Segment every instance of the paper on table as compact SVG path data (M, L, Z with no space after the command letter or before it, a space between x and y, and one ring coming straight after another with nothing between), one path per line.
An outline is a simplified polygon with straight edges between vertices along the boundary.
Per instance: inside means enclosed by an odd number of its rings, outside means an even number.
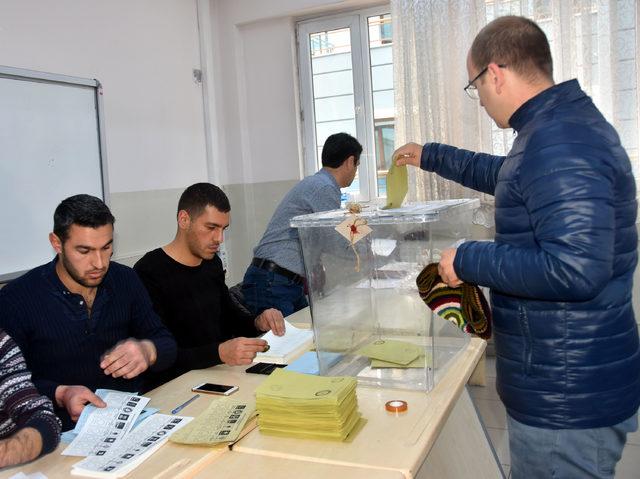
M285 368L286 370L305 374L319 375L320 367L318 359L318 353L315 351L308 351L292 362ZM323 365L327 369L331 367L339 361L344 355L339 353L324 351L321 352Z
M62 455L75 456L84 456L104 454L127 434L131 429L135 421L150 399L134 393L99 389L95 393L108 404L105 408L98 408L90 404L85 407L74 431L78 432L77 436L62 453Z
M365 346L358 350L358 354L374 359L395 363L407 365L419 357L424 350L414 344L401 341L379 339Z
M391 164L386 177L386 181L387 203L384 209L400 208L408 191L408 175L406 165L400 166L396 166L396 158L394 157L391 162Z
M152 407L147 406L142 410L140 414L136 419L132 427L134 429L143 421L148 417L158 412L159 409ZM76 428L72 430L66 431L61 434L61 442L67 444L71 443L78 435L80 429L76 424Z
M23 472L19 472L8 478L11 479L47 479L47 476L40 472L30 473L32 474L26 474Z
M170 441L175 443L195 445L211 445L224 442L233 442L238 438L245 424L255 413L255 408L246 404L226 398L221 398L212 402L207 409L186 426L170 437Z
M165 443L172 433L178 430L194 418L160 414L156 414L147 419L104 455L96 456L90 456L73 465L72 474L81 476L110 478L115 477L122 477L130 472L139 465L158 449L161 445Z
M256 354L255 362L269 362L279 364L287 364L290 360L294 359L300 354L309 349L313 343L313 331L297 328L284 319L285 329L285 336L276 336L271 330L261 337L266 340L270 347L268 351L263 353Z

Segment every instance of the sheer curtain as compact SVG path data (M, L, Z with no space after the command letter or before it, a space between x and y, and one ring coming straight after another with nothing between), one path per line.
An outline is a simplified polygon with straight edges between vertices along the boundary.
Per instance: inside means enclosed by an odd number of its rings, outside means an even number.
M610 122L615 126L632 161L636 178L640 172L638 157L639 104L637 86L640 81L637 59L640 42L636 33L639 27L636 0L391 0L394 41L393 45L396 116L396 146L412 141L422 143L434 141L472 150L504 155L509 151L514 137L513 130L501 130L496 127L477 102L467 97L462 89L467 82L466 55L476 33L492 19L505 15L523 15L536 21L545 32L550 42L554 65L554 78L557 83L576 77ZM469 197L478 197L483 205L473 221L488 226L493 226L493 198L461 187L434 174L410 169L409 201Z

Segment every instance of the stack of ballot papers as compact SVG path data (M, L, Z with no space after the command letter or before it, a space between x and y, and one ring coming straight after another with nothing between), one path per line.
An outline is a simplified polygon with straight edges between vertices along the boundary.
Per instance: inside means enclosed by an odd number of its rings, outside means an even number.
M282 336L276 336L271 330L261 337L270 345L268 351L256 353L255 362L265 362L279 364L288 364L313 346L313 332L309 330L297 328L284 319L285 329L285 334Z
M371 358L371 368L423 368L426 366L431 366L430 358L425 358L425 348L414 344L402 341L383 339L379 339L359 349L356 353Z
M256 390L256 408L258 412L258 424L261 432L272 435L345 441L350 439L364 423L358 410L355 378L347 377L321 377L298 373L277 368Z

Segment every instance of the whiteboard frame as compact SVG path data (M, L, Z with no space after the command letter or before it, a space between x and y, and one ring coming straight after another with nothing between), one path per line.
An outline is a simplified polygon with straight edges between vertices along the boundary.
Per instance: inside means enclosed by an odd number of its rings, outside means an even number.
M99 151L103 201L109 206L110 202L106 153L106 139L105 135L102 93L102 84L96 79L90 79L30 70L11 67L0 65L0 78L6 78L15 80L77 86L87 86L93 88L97 115L98 137L98 147ZM7 282L20 276L29 270L23 270L11 273L0 274L0 284Z

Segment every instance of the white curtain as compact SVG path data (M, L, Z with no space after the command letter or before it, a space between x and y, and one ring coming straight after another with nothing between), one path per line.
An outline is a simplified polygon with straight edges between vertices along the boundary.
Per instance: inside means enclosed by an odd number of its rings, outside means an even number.
M639 24L636 0L390 0L394 35L393 49L396 116L396 146L412 141L420 143L441 142L472 150L504 155L509 151L514 137L513 130L498 130L477 102L467 97L462 90L468 80L466 57L474 37L481 28L494 18L505 15L523 15L536 21L545 32L550 42L554 64L554 78L557 83L576 77L610 122L615 126L632 161L637 179L640 171L638 157L639 106L637 85L640 81L640 74L637 63L640 40L636 34ZM411 169L409 199L415 201L464 197L480 197L482 206L474 221L490 227L493 223L493 200L491 196L477 193L417 169Z

